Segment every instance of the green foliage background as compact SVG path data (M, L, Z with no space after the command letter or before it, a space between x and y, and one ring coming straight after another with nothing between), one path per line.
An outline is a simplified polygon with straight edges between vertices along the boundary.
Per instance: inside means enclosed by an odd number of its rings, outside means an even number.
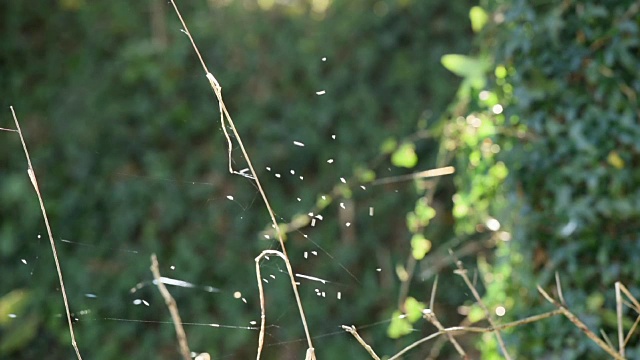
M259 317L253 258L263 249L276 246L258 235L268 226L268 218L250 181L227 173L226 145L218 122L217 105L202 71L169 5L163 1L93 2L64 0L33 3L14 0L0 4L3 27L1 85L4 129L13 127L7 107L13 104L20 118L52 224L73 312L79 319L75 327L81 351L87 359L177 357L172 325L108 319L168 320L167 311L155 288L148 285L131 294L137 283L150 281L149 254L157 252L164 275L221 289L217 294L172 287L184 321L245 326ZM198 1L179 4L212 72L222 84L227 103L274 207L283 222L314 207L318 195L330 192L342 176L350 180L369 168L381 177L407 172L393 167L379 149L383 141L434 127L453 96L459 80L440 66L441 55L470 50L469 1L371 1L335 0L324 13L305 0L266 8L253 1ZM395 306L398 288L392 268L410 253L410 236L405 227L405 213L412 209L416 194L410 183L371 188L367 193L344 187L334 194L335 202L324 213L325 223L303 231L335 257L304 261L302 251L319 250L299 233L291 233L287 239L296 271L336 281L326 299L318 299L311 284L301 288L313 334L337 333L316 340L321 358L367 358L363 350L337 326L344 324L367 324L388 319ZM0 264L2 300L18 318L0 323L0 355L18 359L73 357L49 246L17 135L1 132L0 144ZM302 333L292 295L275 259L263 265L264 273L278 275L267 290L269 331L268 343L301 339ZM213 357L253 358L257 331L187 326L190 345L196 351L209 351ZM383 324L367 333L380 353L391 353L420 335L390 341ZM301 358L303 341L266 348L265 358ZM417 169L433 167L438 143L433 140L419 142ZM337 201L346 201L354 210L354 227L345 229ZM135 299L146 299L151 306L133 305ZM232 297L239 290L250 304ZM236 169L245 167L236 150ZM367 216L369 206L375 207L376 218ZM292 146L295 140L305 142L304 149ZM342 291L343 301L336 300L335 290ZM339 264L344 265L358 280L354 280Z
M479 287L490 309L505 307L504 322L551 310L534 287L554 288L554 273L559 272L567 304L595 333L601 328L615 340L614 281L621 281L638 297L640 195L638 185L640 61L639 47L640 5L636 2L484 0L478 4L466 1L356 0L271 2L210 0L180 4L209 67L223 86L223 94L280 220L285 223L320 207L325 220L288 234L287 243L296 272L332 280L321 300L312 285L302 282L301 291L320 358L367 358L365 351L337 326L371 324L405 312L408 318L368 328L363 335L379 354L390 354L434 330L420 319L434 274L442 276L434 310L445 325L481 322L483 317L462 282L451 275L447 250L452 247L470 270L479 270ZM15 105L30 147L57 240L81 348L87 358L176 357L172 325L108 319L168 320L167 312L150 280L148 254L157 252L165 275L221 289L213 293L173 287L184 321L245 326L259 318L253 259L263 249L276 247L263 236L269 234L268 218L250 181L227 173L227 156L214 98L190 46L168 4L162 1L90 3L79 0L64 0L32 6L18 1L1 3L5 41L0 44L2 106ZM16 134L1 132L0 137L0 265L3 312L18 314L17 320L0 319L0 355L19 359L72 357L54 268L42 224ZM601 359L605 354L564 318L556 317L504 332L508 349L515 358ZM273 260L262 264L263 277L271 279L267 291L268 345L264 358L300 358L304 351L297 311L280 264ZM255 350L256 331L190 326L187 331L192 348L219 357L252 358ZM435 181L392 182L374 186L370 181L446 165L456 165L456 175ZM463 339L466 349L476 339L477 358L501 358L493 335ZM627 346L627 358L640 358L637 336ZM425 345L411 355L424 359L431 350ZM0 127L13 127L8 110ZM314 250L320 256L305 260L301 254ZM147 299L151 306L133 305L134 299ZM245 167L236 150L234 168ZM232 297L239 290L249 304ZM453 354L445 345L442 358Z

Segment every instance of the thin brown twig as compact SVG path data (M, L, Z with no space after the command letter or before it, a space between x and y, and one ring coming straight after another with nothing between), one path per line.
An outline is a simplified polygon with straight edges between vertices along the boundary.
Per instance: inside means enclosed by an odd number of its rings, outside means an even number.
M635 321L624 340L624 345L626 346L633 333L640 323L640 316L638 316Z
M537 288L538 290L546 300L558 308L562 313L568 319L579 329L588 337L611 356L615 359L620 360L624 360L624 357L617 353L614 349L610 347L601 339L594 333L576 316L572 313L563 305L559 303L554 299L543 289L538 284Z
M563 295L561 283L559 274L556 270L555 275L556 283L558 295L559 298L561 303L566 306L566 302Z
M184 360L191 360L191 357L186 335L181 320L176 302L162 281L159 270L157 258L155 252L151 256L151 266L150 268L153 274L155 283L159 290L170 312L175 329L180 349L180 352Z
M442 176L452 174L455 172L455 168L452 166L443 167L422 171L415 173L390 177L383 178L370 182L371 186L374 186L392 183L411 180Z
M315 359L312 340L308 327L305 314L295 280L293 271L289 260L281 231L265 192L261 184L244 145L231 117L222 98L221 87L213 75L209 71L191 35L185 22L182 17L174 0L170 0L182 25L185 33L189 38L206 74L206 76L218 100L221 115L222 127L228 142L229 157L232 149L230 139L226 131L226 127L223 120L226 119L236 139L260 194L266 207L272 222L276 230L281 248L283 257L291 283L305 333L308 345L308 349L311 349L311 358ZM231 173L236 173L231 167L231 162L229 162L229 169Z
M620 289L634 305L634 310L640 314L640 303L629 291L624 284L620 283Z
M485 314L487 320L494 329L496 329L494 332L497 339L499 345L506 359L509 360L511 359L501 335L495 322L492 317L490 312L482 300L474 285L470 280L467 274L467 271L464 267L461 261L454 257L456 265L458 269L454 272L462 277L464 281L474 296L478 304L481 308ZM449 252L453 255L452 251Z
M446 329L439 321L435 313L430 309L426 309L424 313L424 318L436 327L440 332ZM466 358L466 353L459 343L454 337L454 335L450 332L446 332L445 334L447 338L451 343L461 357Z
M356 329L355 326L348 326L342 325L342 328L346 331L353 335L356 339L362 346L371 356L372 358L376 360L380 360L379 356L378 356L372 348L361 338Z
M615 284L616 308L617 319L618 325L618 335L619 353L623 358L625 355L625 339L624 335L622 314L623 310L623 304L621 290L621 284L618 280Z
M423 311L423 317L428 321L434 325L438 330L445 330L444 326L440 323L433 309L435 300L435 296L437 288L438 281L438 277L436 277L432 289L430 301L430 308ZM466 358L466 354L464 350L451 333L446 333L447 338L452 344L458 353L460 355L464 358Z
M33 168L27 148L17 117L14 110L13 106L9 106L11 111L16 125L17 131L19 135L27 161L28 165L27 171L33 187L37 195L47 231L53 255L64 304L73 348L75 350L77 358L81 360L82 358L75 338L70 310L64 284L63 277L54 241L43 199L40 192L34 168Z
M260 263L263 257L268 259L269 254L270 255L278 256L286 262L288 261L285 253L275 250L263 250L259 256L255 258L256 274L259 293L261 314L261 321L258 344L257 355L257 360L259 360L264 344L264 339L266 324L266 312L264 290L262 282ZM304 358L312 360L315 359L314 347L309 347L307 350L307 354ZM297 289L294 282L293 291Z

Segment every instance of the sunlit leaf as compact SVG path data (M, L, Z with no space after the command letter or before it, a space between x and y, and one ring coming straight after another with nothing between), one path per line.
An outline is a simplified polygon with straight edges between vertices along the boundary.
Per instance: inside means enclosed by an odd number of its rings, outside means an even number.
M391 160L392 164L398 167L412 168L415 167L418 161L418 158L415 152L415 145L411 143L403 143L392 155Z
M414 323L422 318L423 311L426 306L424 303L418 301L412 297L408 297L405 301L404 307L406 312L407 318L409 322Z
M412 237L411 241L412 253L413 257L417 260L422 260L424 257L430 250L432 246L431 242L427 239L421 234L416 234Z
M473 6L470 10L469 16L471 21L472 28L474 32L479 32L486 24L489 18L485 10L478 6Z
M399 311L395 311L392 315L391 322L387 330L387 333L390 338L396 339L406 335L410 333L413 329L411 324L405 316Z
M626 166L624 161L616 151L612 151L608 154L607 158L607 162L611 165L617 169L622 169Z

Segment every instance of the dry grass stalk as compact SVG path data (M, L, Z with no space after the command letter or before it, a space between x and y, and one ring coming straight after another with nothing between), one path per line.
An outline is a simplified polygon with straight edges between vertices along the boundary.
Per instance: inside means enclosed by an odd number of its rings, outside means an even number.
M251 178L254 180L260 194L267 209L273 225L276 230L282 253L282 257L285 263L291 283L305 333L312 360L315 359L312 341L308 327L306 322L306 318L295 280L294 275L284 243L281 231L265 192L261 184L252 164L251 159L244 146L240 136L228 111L222 98L221 87L217 80L209 71L201 56L197 46L185 23L174 0L170 0L183 27L183 32L187 35L191 42L195 52L199 59L212 88L218 100L221 119L221 125L227 141L229 161L229 171L234 174L238 174L245 177L247 175L233 170L231 159L232 146L231 139L226 129L225 119L233 133L250 170ZM258 359L260 354L258 352Z
M151 266L150 268L154 277L155 283L164 299L165 303L169 310L173 321L180 349L180 352L184 360L191 360L191 353L188 344L186 335L181 320L176 302L161 279L156 255L155 253L151 255Z
M356 329L355 326L348 326L342 325L342 328L349 333L355 337L356 339L362 346L371 356L374 360L380 360L379 356L378 356L372 348L361 338Z
M17 131L20 138L27 161L28 167L27 171L33 187L37 195L47 231L53 255L64 304L73 348L74 348L77 358L81 360L82 358L77 345L73 328L73 324L63 279L62 271L60 265L55 244L42 196L41 195L35 172L32 165L25 141L16 115L12 105L10 107L17 130L3 129L9 131Z

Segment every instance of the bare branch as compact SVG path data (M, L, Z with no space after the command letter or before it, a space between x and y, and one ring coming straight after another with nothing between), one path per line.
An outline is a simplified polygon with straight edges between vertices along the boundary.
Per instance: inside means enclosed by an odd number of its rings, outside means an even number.
M153 274L156 286L157 286L170 312L176 332L181 354L184 360L191 360L191 357L186 335L182 323L178 310L176 302L161 280L161 276L159 271L157 258L154 252L151 256L151 270Z
M72 318L69 307L61 269L52 233L43 200L39 188L34 168L33 168L27 148L17 117L12 105L10 107L16 126L17 130L12 130L2 129L9 131L17 131L19 135L27 161L28 167L27 171L33 187L37 195L47 231L53 255L64 304L73 348L75 350L77 358L81 360L82 358L78 348L73 329Z
M174 0L170 0L180 21L184 29L183 30L188 37L200 61L214 93L218 99L222 125L223 130L227 139L229 156L230 158L232 148L230 138L226 130L225 117L236 139L256 185L271 219L273 225L277 233L284 261L287 269L300 315L308 345L308 349L314 349L312 339L308 327L304 311L295 280L293 271L289 260L281 231L273 210L268 200L267 196L255 171L250 157L248 154L240 136L222 98L221 87L217 80L209 71L185 22L182 17ZM230 160L229 165L230 172L240 174L232 169ZM311 350L311 357L316 358Z
M594 333L578 318L565 307L554 299L547 293L538 285L537 287L538 291L542 294L544 298L559 309L565 317L566 317L588 337L615 359L620 360L624 360L624 358L620 355L611 347L610 347Z
M348 326L342 325L342 328L346 331L353 335L356 339L371 356L374 360L380 360L379 356L378 356L372 348L361 338L356 329L355 326Z

